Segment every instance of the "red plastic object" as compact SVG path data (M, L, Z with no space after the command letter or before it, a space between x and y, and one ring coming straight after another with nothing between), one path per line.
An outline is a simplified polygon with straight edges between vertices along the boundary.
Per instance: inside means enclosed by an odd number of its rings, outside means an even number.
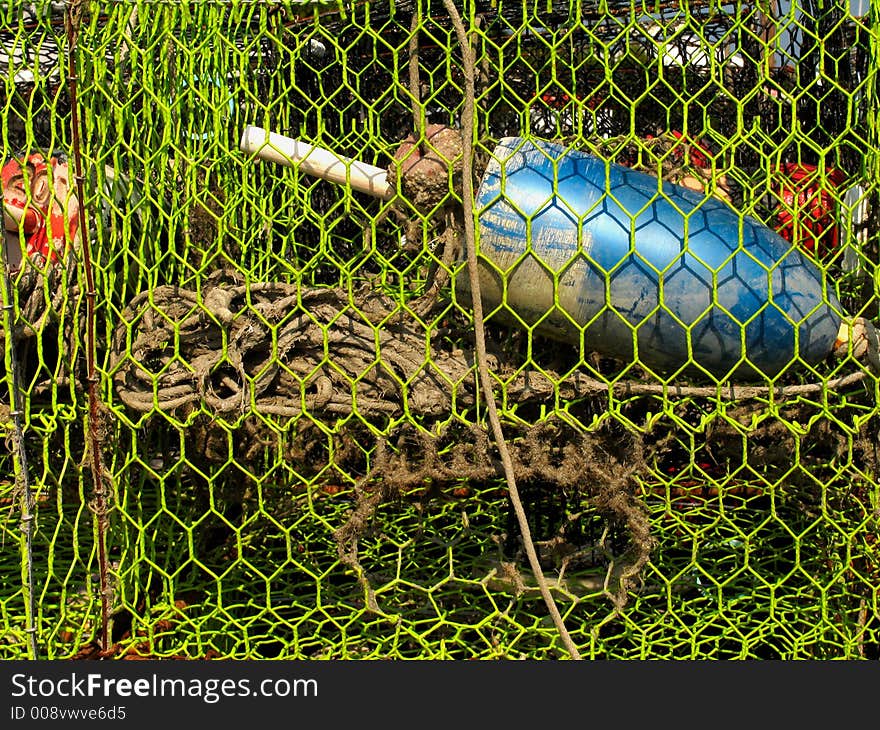
M33 154L25 159L9 159L0 171L2 186L4 210L4 229L14 235L20 229L24 235L27 256L41 255L48 262L56 261L76 235L79 222L79 206L75 196L71 194L68 166L53 156L47 161L41 154ZM64 231L65 206L67 207L68 237ZM50 165L54 195L49 183Z
M775 229L789 242L807 250L820 260L839 247L839 231L835 218L835 204L834 191L846 180L843 171L833 168L827 169L823 178L815 165L795 163L786 163L776 170L776 179L773 188L780 201L775 213Z

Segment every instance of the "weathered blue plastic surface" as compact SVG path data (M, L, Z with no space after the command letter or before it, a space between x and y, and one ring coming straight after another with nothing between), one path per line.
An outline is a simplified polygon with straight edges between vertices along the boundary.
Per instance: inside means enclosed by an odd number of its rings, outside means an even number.
M697 364L715 376L774 376L798 359L813 364L829 355L840 327L842 308L815 263L758 220L741 216L723 202L664 181L660 196L657 178L552 143L503 138L485 172L477 194L480 225L480 253L495 266L481 265L481 284L486 312L509 322L520 319L545 334L577 343L583 331L587 349L630 361L636 359L661 373ZM458 289L467 295L467 277L460 276Z

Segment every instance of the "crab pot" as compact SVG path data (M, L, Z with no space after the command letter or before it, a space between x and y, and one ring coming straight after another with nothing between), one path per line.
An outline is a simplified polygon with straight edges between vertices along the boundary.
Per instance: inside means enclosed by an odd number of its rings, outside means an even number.
M524 322L538 332L579 346L629 362L637 361L657 372L700 371L716 377L774 377L798 359L813 365L831 353L841 325L841 307L816 264L780 235L751 217L741 215L722 201L553 143L510 137L500 141L482 177L475 200L479 216L480 283L484 306L497 318L509 323ZM456 292L466 300L470 299L468 278L456 276Z

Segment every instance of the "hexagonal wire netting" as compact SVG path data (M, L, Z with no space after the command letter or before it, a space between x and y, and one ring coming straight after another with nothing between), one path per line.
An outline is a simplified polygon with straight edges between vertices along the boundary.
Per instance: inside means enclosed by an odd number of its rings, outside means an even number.
M91 2L68 28L65 3L0 4L6 244L3 333L6 392L0 497L6 506L0 585L0 657L553 658L567 655L528 564L476 378L473 317L463 247L463 216L477 215L490 376L541 567L573 640L584 656L611 658L877 658L880 653L878 602L877 376L850 324L876 317L877 21L840 3L658 3L466 2L460 7L476 63L470 76L449 14L440 0L405 0L395 3ZM380 199L242 149L241 137L252 125L388 171L397 199ZM474 203L462 204L461 157L451 177L445 164L427 204L396 153L409 134L423 162L436 155L432 124L461 129L468 81L474 84ZM38 248L37 230L73 244L69 257ZM816 340L828 321L852 337L848 346ZM700 312L687 314L677 299L705 287ZM728 232L727 248L699 248L700 235ZM744 285L758 304L741 311L730 285ZM732 360L712 360L725 336L735 344ZM819 304L802 304L800 286L818 287ZM95 404L88 398L93 355Z

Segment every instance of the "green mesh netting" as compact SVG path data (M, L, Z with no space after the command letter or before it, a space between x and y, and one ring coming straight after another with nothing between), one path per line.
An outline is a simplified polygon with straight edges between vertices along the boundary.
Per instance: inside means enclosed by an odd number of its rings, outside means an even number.
M475 376L472 311L462 291L460 180L445 177L429 206L380 199L241 151L241 132L252 124L384 169L409 135L424 145L428 125L461 126L466 72L449 15L438 0L387 3L205 2L90 2L74 35L65 28L64 2L0 3L3 161L34 154L75 162L68 54L73 53L83 164L80 241L72 258L51 262L27 255L28 233L7 222L3 326L5 397L2 407L0 657L75 658L100 654L102 562L89 433L98 438L109 496L104 564L110 656L269 658L563 658L566 654L526 560ZM795 357L779 376L743 386L687 366L670 374L602 353L596 341L561 342L508 307L503 283L499 302L486 308L491 373L538 554L567 627L583 656L608 658L879 658L877 376L853 350L815 363ZM877 11L841 3L471 1L460 5L476 56L474 164L479 174L504 136L551 140L684 186L773 228L813 262L847 318L877 316ZM84 241L92 254L99 410L88 415L89 314Z

